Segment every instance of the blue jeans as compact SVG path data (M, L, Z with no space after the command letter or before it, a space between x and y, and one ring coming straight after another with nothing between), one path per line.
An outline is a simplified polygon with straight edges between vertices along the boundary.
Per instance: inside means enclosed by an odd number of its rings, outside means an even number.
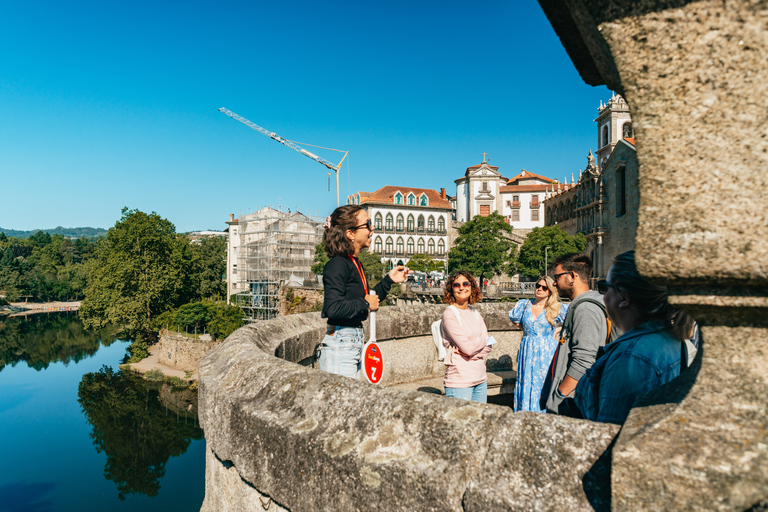
M445 387L445 396L460 399L473 401L483 403L487 403L487 381L472 387L462 388L455 388Z
M351 327L329 326L322 342L318 362L320 370L352 378L358 380L362 359L362 349L364 345L364 336L362 327ZM333 334L329 334L334 330Z

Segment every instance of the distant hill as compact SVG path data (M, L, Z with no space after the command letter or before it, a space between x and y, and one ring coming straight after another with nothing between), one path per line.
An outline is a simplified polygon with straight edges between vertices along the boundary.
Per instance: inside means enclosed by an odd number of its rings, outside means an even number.
M8 236L11 236L19 238L27 238L37 232L42 231L52 235L57 234L69 238L79 238L84 237L92 239L101 236L105 236L108 231L104 229L88 227L66 228L60 226L53 229L36 229L28 231L16 230L1 228L0 226L0 231Z

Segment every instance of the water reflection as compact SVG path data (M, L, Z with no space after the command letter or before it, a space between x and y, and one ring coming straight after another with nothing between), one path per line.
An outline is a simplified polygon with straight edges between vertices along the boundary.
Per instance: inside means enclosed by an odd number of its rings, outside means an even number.
M22 361L38 371L47 368L51 363L60 362L67 364L72 361L77 362L92 355L102 346L108 346L116 339L109 329L86 331L75 313L66 314L57 313L55 314L39 314L16 318L0 318L0 372L6 365L13 366Z
M183 455L192 440L202 439L203 433L197 423L196 408L197 394L187 390L178 393L166 384L152 384L138 377L104 366L99 372L85 373L79 385L78 401L93 430L90 436L97 451L106 453L107 460L104 470L104 476L116 484L120 501L130 494L143 494L151 497L157 495L160 489L160 479L165 475L165 467L170 457Z

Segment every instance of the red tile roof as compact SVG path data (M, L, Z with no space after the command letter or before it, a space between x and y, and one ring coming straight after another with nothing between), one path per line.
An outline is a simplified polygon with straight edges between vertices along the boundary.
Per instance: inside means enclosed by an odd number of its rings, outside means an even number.
M405 206L423 208L436 208L451 209L451 205L449 201L443 199L438 191L431 189L425 189L397 186L386 186L374 192L363 200L362 199L361 204L378 204L395 205L394 200L395 193L399 191L403 194L405 200L411 191L417 198L417 205L396 205L399 206ZM424 207L418 205L418 199L422 194L426 194L428 201L428 206Z
M634 146L636 146L635 139L634 137L630 138L624 138L624 140L628 142Z
M522 179L528 179L528 178L541 180L551 184L555 183L555 180L524 170L522 170L521 173L508 180L507 184L510 185L515 181Z
M488 165L490 164L485 163L472 166L468 167L465 172L465 177L469 175L470 171L473 170L477 169L485 165L486 166L493 170L498 172L499 167Z

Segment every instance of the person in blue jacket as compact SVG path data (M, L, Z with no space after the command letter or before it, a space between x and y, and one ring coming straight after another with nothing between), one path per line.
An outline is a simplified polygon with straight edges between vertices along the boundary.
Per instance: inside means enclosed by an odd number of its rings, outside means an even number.
M323 269L324 303L321 316L328 319L326 334L321 342L318 362L320 370L353 378L359 378L364 340L362 323L368 316L368 311L376 311L379 307L379 301L385 298L393 283L405 282L409 270L401 265L394 268L373 288L375 295L370 293L364 269L358 257L362 249L371 245L374 228L367 212L360 205L346 205L338 208L326 219L323 241L326 253L330 258Z
M604 294L604 301L608 317L625 333L604 348L604 352L578 382L574 399L584 419L619 424L623 424L638 397L657 388L678 376L681 368L681 342L690 336L693 320L685 313L670 306L666 287L652 283L640 276L635 265L634 251L628 251L615 258L606 280L598 282L598 291Z

